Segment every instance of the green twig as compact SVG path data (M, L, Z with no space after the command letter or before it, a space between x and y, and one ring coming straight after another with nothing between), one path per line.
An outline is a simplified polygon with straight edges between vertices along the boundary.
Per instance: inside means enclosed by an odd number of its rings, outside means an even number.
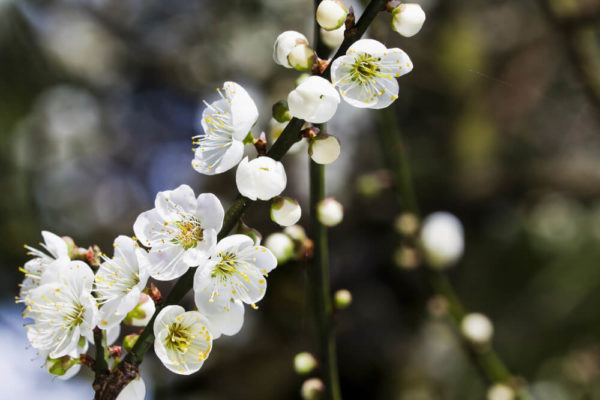
M387 164L394 175L396 196L400 210L413 213L418 216L418 205L413 187L412 179L409 169L409 164L401 134L392 108L382 110L382 129L378 129L382 151ZM443 272L429 268L423 268L423 273L433 292L442 297L448 302L448 316L453 326L458 330L467 312L452 284ZM482 373L490 383L511 383L513 376L491 345L483 349L473 346L470 342L463 340L464 346ZM518 394L518 398L522 400L528 400L532 398L523 391Z

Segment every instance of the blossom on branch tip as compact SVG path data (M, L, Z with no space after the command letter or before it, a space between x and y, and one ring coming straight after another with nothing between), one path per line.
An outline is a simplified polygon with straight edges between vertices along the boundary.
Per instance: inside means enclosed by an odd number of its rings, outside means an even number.
M48 266L58 260L69 260L69 251L67 242L60 237L48 231L41 231L44 242L39 244L48 252L46 253L25 244L25 248L28 250L27 254L34 257L25 263L21 271L26 275L20 286L19 296L17 301L22 302L31 290L39 286L41 275Z
M244 146L243 142L258 118L258 111L255 103L243 87L234 82L225 82L222 90L216 89L222 98L210 104L205 101L206 107L202 113L200 124L205 134L194 136L195 154L192 164L193 168L200 173L208 175L218 174L227 171L239 163L243 155Z
M415 3L406 3L398 5L392 12L392 26L393 30L406 37L411 37L417 34L421 29L425 21L426 17L425 13L420 5Z
M154 348L156 355L167 368L176 374L189 375L199 370L208 356L212 347L212 336L208 322L202 314L196 311L186 312L183 307L176 305L169 305L162 309L155 319L153 328L155 337Z
M146 259L143 255L144 250L138 247L134 240L126 236L118 236L113 243L114 255L112 259L105 258L98 270L95 277L95 292L100 305L99 318L99 328L107 329L120 323L139 302L141 293L145 287L149 276L147 266L143 263Z
M155 201L155 208L140 214L134 224L134 232L139 241L145 246L150 248L148 253L142 253L150 276L158 280L172 280L184 274L189 267L201 265L208 259L216 244L217 233L223 225L224 209L216 196L210 193L203 193L196 198L192 189L186 185L181 185L176 189L157 193Z
M316 11L316 19L319 26L325 30L330 31L337 29L344 25L344 23L348 14L348 9L341 0L322 0L319 4Z
M287 182L287 177L282 163L266 156L260 156L248 162L248 157L244 158L238 166L236 173L236 182L238 190L242 195L252 200L268 200L282 193L286 186Z
M399 87L396 78L401 76L411 71L413 67L411 60L403 50L396 48L388 49L378 41L371 39L362 39L354 43L348 50L345 56L341 56L333 61L331 67L332 84L338 88L344 100L354 107L379 109L387 107L398 98Z
M236 234L225 238L218 243L215 252L208 263L196 271L193 285L195 297L195 303L199 311L206 315L212 327L216 339L220 334L231 335L236 334L242 326L244 311L242 302L256 308L255 304L263 298L266 290L266 277L277 265L277 260L270 250L262 246L255 245L253 240L245 235Z
M34 321L27 326L27 336L32 346L39 350L48 351L51 358L57 358L67 355L76 349L82 336L93 341L92 329L97 325L98 317L98 311L96 301L91 294L94 277L92 270L83 261L59 261L50 268L45 270L40 279L40 286L30 291L28 296L24 301L27 307L24 313L24 318L30 318Z
M345 26L343 25L337 29L328 31L320 27L320 33L322 41L326 44L329 48L334 49L338 48L342 43L345 37L344 35L345 31Z
M329 121L334 115L340 102L340 98L337 92L331 83L322 77L314 76L310 76L289 93L287 100L291 116L300 118L312 123L323 123Z

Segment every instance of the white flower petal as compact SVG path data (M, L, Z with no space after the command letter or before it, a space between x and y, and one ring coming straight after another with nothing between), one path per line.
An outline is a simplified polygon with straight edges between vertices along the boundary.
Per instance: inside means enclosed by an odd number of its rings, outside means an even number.
M138 378L133 380L127 384L119 394L115 400L145 400L146 390L145 384L142 378Z
M42 231L41 233L44 239L45 247L54 258L69 257L68 248L67 243L60 237L51 232L47 231Z
M155 208L160 216L166 221L176 221L180 220L182 214L194 214L196 211L196 198L192 189L187 185L181 185L174 190L163 191L158 193L155 200Z

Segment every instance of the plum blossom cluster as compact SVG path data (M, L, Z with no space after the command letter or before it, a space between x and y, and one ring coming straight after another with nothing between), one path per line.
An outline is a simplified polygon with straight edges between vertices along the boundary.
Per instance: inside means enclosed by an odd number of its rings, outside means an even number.
M241 330L247 305L253 308L265 295L267 278L280 262L311 257L313 245L298 222L303 214L298 200L282 195L287 185L286 170L277 157L270 157L264 132L256 137L252 132L260 114L250 94L238 83L226 81L213 102L205 101L197 122L198 135L193 137L194 153L190 166L203 175L221 174L235 168L235 179L238 191L247 200L271 201L271 219L285 229L268 237L264 246L260 245L261 234L239 222L238 233L223 236L225 213L220 200L212 193L196 194L186 185L157 193L153 208L141 213L133 224L133 237L122 235L114 239L112 258L96 247L80 248L70 238L43 231L42 251L26 245L30 258L21 269L25 276L16 300L23 305L28 339L44 361L47 371L61 379L70 379L84 365L92 367L100 362L87 353L90 342L107 349L104 361L110 368L116 368L124 352L130 352L135 345L140 327L154 334L154 351L166 368L175 373L187 375L198 371L209 356L214 342L223 335L235 335ZM320 125L333 118L342 100L353 107L378 109L387 107L397 99L399 90L397 78L411 71L414 66L405 52L397 48L389 48L374 39L357 40L345 53L332 60L320 59L303 34L287 30L278 36L273 47L273 59L279 65L301 71L312 71L314 75L302 78L288 96L273 107L271 130L274 143L294 117L303 125L295 149L304 149L316 164L333 163L341 153L340 139L321 130ZM353 12L339 0L323 0L316 11L323 41L333 49L343 44L346 26L353 24ZM171 281L193 272L194 309L188 310L179 305L157 303L162 299L152 281ZM392 27L404 36L412 36L420 30L426 17L418 5L404 4L392 9ZM344 207L332 198L327 198L317 205L318 222L330 227L340 224ZM119 395L119 400L144 399L145 385L139 378L130 382ZM335 297L346 306L352 301L349 292ZM253 145L257 154L253 156L245 152L246 145ZM133 332L123 337L121 345L113 345L126 330Z
M189 374L198 371L210 353L213 341L223 335L234 335L242 328L245 304L255 307L265 294L267 275L278 265L275 256L266 248L257 244L246 235L234 234L217 242L217 234L223 225L224 209L215 195L206 192L196 197L190 186L183 185L175 189L157 193L154 208L139 215L133 226L136 237L118 236L113 242L114 252L111 258L95 249L83 249L76 246L72 239L43 231L42 251L26 245L32 258L20 269L25 275L16 301L25 305L24 314L29 342L44 360L47 370L63 380L75 375L83 364L90 365L91 356L85 354L90 342L95 343L98 334L107 345L113 344L120 335L121 324L145 328L155 311L152 290L148 290L148 280L166 281L178 278L194 267L195 310L187 311L182 306L168 305L160 310L151 327L156 338L154 348L157 356L169 370L179 374ZM119 363L122 350L131 350L138 334L127 335L122 346L112 346L110 364ZM129 399L143 398L142 380L134 380L122 394L131 393Z

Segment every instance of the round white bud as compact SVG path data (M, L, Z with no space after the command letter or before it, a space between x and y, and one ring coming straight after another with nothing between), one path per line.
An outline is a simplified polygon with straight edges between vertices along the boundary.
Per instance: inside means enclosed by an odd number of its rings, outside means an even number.
M334 198L330 197L326 198L317 204L317 217L320 222L324 225L330 227L334 226L338 224L342 221L343 217L343 206L337 201Z
M491 340L493 333L493 326L491 321L486 315L479 313L471 313L466 315L461 322L461 331L465 337L465 338L474 343L479 344L486 344Z
M278 36L274 44L273 54L273 58L276 63L287 68L294 68L288 61L288 57L294 48L298 45L308 45L308 39L301 33L294 31L285 31Z
M317 367L318 363L314 356L308 352L302 352L297 354L294 358L294 368L297 374L307 374L313 371Z
M313 123L323 123L329 121L335 113L340 102L340 98L338 92L329 81L321 77L315 76L310 76L297 86L294 90L290 92L287 99L290 113L292 116L300 118Z
M309 147L309 155L313 161L319 164L329 164L335 161L339 156L341 151L340 142L335 136L327 135L319 135L312 140Z
M287 177L282 163L266 156L261 156L249 161L247 156L238 165L236 173L236 182L238 190L242 195L247 197L252 200L269 200L274 197L279 195L285 188L287 183Z
M419 4L411 3L406 4L401 4L392 11L392 26L393 30L406 37L411 37L418 33L421 29L425 21L426 17L425 13Z
M294 243L290 237L282 233L274 233L268 236L265 241L264 244L275 256L277 260L278 264L282 264L288 261L294 257Z
M322 0L316 10L316 19L319 25L324 29L329 31L337 29L343 25L348 15L348 10L344 4L344 3L338 0Z
M317 400L321 398L325 389L324 383L320 379L316 378L310 378L303 382L301 389L301 396L303 400Z
M329 48L334 49L339 47L342 43L345 37L344 34L345 30L345 26L343 25L337 29L335 29L330 31L320 28L320 34L323 41Z
M489 389L487 393L487 400L515 400L515 393L513 389L509 386L501 383L493 384Z
M123 322L128 325L142 327L146 326L149 321L153 315L155 311L155 304L153 300L146 294L142 293L139 300L138 304L127 314Z
M294 241L303 242L306 238L306 233L303 227L299 225L291 225L293 226L289 226L284 229L284 233L294 240Z
M346 308L350 306L352 302L352 295L350 291L346 289L340 289L335 292L334 297L334 303L336 308L341 310Z
M464 248L464 234L461 222L453 215L447 212L436 212L426 217L422 224L421 237L421 242L426 260L431 267L438 268L443 268L451 266L462 256Z
M288 62L290 66L297 70L302 71L307 71L311 69L313 63L314 55L314 50L306 44L299 44L292 49L288 56Z
M272 201L270 216L273 221L281 226L287 227L296 224L301 216L301 208L296 200L288 197L277 197Z

